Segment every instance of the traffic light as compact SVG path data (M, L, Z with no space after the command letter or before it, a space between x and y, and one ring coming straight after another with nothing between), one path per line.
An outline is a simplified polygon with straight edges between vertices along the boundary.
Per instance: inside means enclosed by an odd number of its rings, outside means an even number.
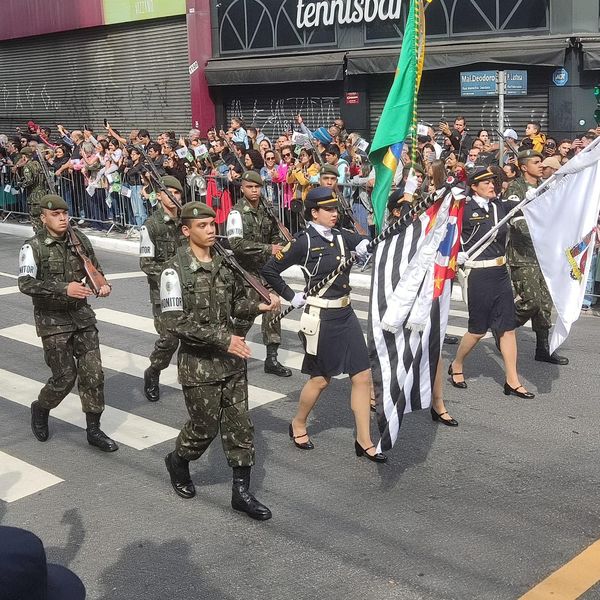
M597 106L595 111L594 113L594 117L598 126L600 126L600 84L597 84L594 89L594 95L596 99Z

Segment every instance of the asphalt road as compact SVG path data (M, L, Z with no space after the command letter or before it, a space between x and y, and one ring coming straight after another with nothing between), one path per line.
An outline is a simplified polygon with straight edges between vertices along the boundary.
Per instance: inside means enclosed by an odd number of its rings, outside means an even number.
M82 577L91 600L240 599L303 599L501 600L517 598L599 538L600 374L598 348L600 318L583 314L562 350L572 362L561 368L533 361L534 335L527 328L519 332L519 368L526 386L538 395L530 402L502 395L503 372L492 340L484 340L465 366L468 390L445 387L447 406L461 424L455 429L433 424L427 412L408 415L388 463L379 467L354 455L348 379L335 379L317 406L309 430L317 449L305 453L293 447L286 432L305 378L297 369L289 380L264 374L261 360L249 361L249 380L261 405L251 411L256 430L257 465L253 470L253 490L273 511L274 519L260 524L230 510L230 474L218 440L191 470L199 492L194 500L179 499L171 489L162 459L173 447L172 438L139 450L122 443L119 452L107 456L87 445L84 430L68 422L51 418L51 439L43 445L30 432L28 403L48 375L41 351L30 340L33 319L30 299L10 289L17 280L0 274L2 356L0 390L0 491L20 490L30 472L13 467L12 458L64 480L9 502L0 501L0 522L33 530L45 541L49 560L67 565ZM93 307L112 310L99 325L101 342L115 353L106 374L106 405L178 430L187 417L180 390L163 385L161 401L153 405L144 399L135 355L148 356L155 336L136 325L151 316L145 280L136 276L137 258L99 251L106 273L130 273L115 282L111 298L93 301ZM0 273L15 274L20 239L0 234ZM301 352L296 333L284 330L283 349ZM464 317L452 316L450 325L466 328ZM598 585L581 598L600 598ZM259 343L261 331L255 326L249 338ZM20 404L13 398L31 385ZM354 307L366 312L367 304L359 300ZM283 396L272 401L265 390ZM446 359L457 347L445 346ZM114 324L116 314L127 326Z

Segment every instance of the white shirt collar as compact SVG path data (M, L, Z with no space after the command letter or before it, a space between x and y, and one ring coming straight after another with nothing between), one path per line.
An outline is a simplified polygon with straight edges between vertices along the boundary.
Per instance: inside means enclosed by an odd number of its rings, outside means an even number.
M489 208L489 200L480 196L476 194L472 195L472 200L476 202L476 203L479 207L487 212L488 212Z
M329 241L332 241L334 236L333 235L331 228L329 228L311 221L309 224L323 237Z

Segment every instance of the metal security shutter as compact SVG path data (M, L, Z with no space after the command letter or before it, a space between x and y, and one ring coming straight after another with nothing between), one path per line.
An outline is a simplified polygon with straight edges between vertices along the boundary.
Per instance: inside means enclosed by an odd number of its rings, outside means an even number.
M480 98L460 97L459 71L425 71L423 77L419 96L418 113L419 119L432 124L436 130L440 120L447 120L451 127L456 116L461 115L466 118L470 134L475 135L479 129L488 129L492 137L496 134L492 130L498 126L498 97ZM548 83L551 78L549 69L528 69L528 96L505 96L505 127L513 128L519 136L523 136L527 122L532 120L541 122L543 131L547 131L548 119ZM371 136L375 132L391 83L391 77L379 76L369 88L370 102L370 120ZM463 70L477 70L471 67Z
M81 30L0 43L0 133L12 133L17 125L24 129L28 120L51 127L54 136L57 122L69 128L77 128L87 125L101 132L104 117L123 134L132 128L147 128L154 137L158 131L167 129L182 133L190 128L191 111L186 24L184 16Z
M232 116L242 117L248 126L253 125L259 128L269 137L274 139L281 133L292 129L295 115L301 114L307 126L312 129L322 126L329 126L340 114L340 98L341 92L331 86L327 88L305 85L303 90L301 84L293 85L293 92L287 96L282 96L282 90L285 86L270 87L265 86L239 89L239 92L228 90L225 96L224 106L227 122Z

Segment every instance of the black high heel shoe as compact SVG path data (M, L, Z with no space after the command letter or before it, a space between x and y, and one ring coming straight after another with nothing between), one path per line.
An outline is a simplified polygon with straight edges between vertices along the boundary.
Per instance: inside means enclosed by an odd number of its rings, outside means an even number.
M521 389L525 390L525 388L521 385L516 388L512 388L509 384L505 382L504 387L504 395L514 395L521 398L526 399L533 399L535 396L535 394L525 391L523 392L517 391Z
M367 458L371 461L377 463L385 463L387 460L387 456L382 453L377 453L374 455L369 455L366 451L376 446L372 446L366 449L362 448L362 447L355 439L355 451L357 456L359 457L363 456Z
M295 436L294 435L292 424L290 422L289 427L289 436L292 440L295 446L300 449L305 450L309 450L314 449L314 445L309 438L307 442L300 443L296 442L296 438L309 437L307 433L301 435Z
M443 415L448 415L448 411L438 414L432 406L430 409L431 416L433 421L436 422L438 421L448 426L454 427L458 426L458 422L453 418L447 419L447 420L442 418Z
M467 385L465 381L460 382L456 382L454 379L455 374L456 375L464 375L462 372L458 373L454 373L452 369L452 362L449 366L448 370L448 374L451 378L451 382L454 387L462 389L466 389Z

